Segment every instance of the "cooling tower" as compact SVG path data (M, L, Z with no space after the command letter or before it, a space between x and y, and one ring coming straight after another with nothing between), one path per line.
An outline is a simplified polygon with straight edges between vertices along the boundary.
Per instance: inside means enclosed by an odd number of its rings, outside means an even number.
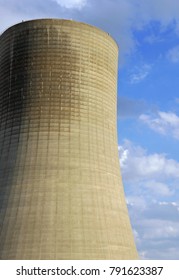
M23 22L7 29L0 37L0 259L138 259L126 205L119 165L116 126L116 102L117 80L118 48L114 40L106 33L90 25L69 20L44 19Z

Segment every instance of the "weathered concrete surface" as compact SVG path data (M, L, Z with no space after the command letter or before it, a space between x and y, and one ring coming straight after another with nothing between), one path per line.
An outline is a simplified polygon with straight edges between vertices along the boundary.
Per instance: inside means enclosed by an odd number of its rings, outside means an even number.
M50 19L24 22L10 28L1 35L0 40L0 259L136 259L137 255L125 201L119 166L116 127L116 102L118 47L111 37L106 33L92 26L68 20L57 20Z

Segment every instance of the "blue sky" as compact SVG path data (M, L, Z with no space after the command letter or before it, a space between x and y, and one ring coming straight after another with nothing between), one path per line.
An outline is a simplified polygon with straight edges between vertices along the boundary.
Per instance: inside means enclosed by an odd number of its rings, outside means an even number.
M118 79L118 130L120 162L128 207L139 254L142 259L179 259L179 151L178 147L179 141L179 13L179 0L173 0L51 0L0 0L0 31L2 32L11 25L21 21L37 18L64 18L82 21L96 26L110 33L118 43L120 48Z

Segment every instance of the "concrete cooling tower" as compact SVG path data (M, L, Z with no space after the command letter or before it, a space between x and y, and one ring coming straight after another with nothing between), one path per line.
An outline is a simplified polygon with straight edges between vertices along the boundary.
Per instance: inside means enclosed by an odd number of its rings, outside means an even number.
M69 20L45 19L23 22L13 26L6 30L0 37L0 259L118 259L138 259L125 200L119 165L116 126L116 103L117 81L118 48L114 40L106 33L93 26Z

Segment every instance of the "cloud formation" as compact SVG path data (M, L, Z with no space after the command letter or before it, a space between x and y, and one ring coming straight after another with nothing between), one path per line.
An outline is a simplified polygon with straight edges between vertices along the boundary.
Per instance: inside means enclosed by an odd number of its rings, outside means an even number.
M167 54L167 56L168 60L172 62L173 63L178 63L179 61L179 45L176 46L168 51Z
M145 64L140 67L141 68L137 67L135 68L134 73L131 74L130 78L130 82L131 84L135 84L140 82L144 80L149 74L151 70L151 68L152 66L148 64Z
M176 191L179 185L179 177L178 173L179 167L179 163L163 154L151 154L141 147L135 145L127 139L119 148L121 170L126 194L127 198L127 202L135 237L140 257L144 259L151 259L155 256L156 259L179 259L179 197Z
M142 147L133 145L130 141L126 140L123 144L123 146L120 146L119 149L120 162L123 174L123 178L128 181L134 181L150 179L154 179L158 180L158 178L162 178L164 180L168 178L179 178L179 172L178 174L179 167L179 163L176 161L167 157L165 154L160 154L156 153L152 154L148 154Z
M140 257L143 259L154 259L154 255L156 259L179 259L179 204L170 202L154 202L146 204L145 208L141 210L134 205L129 202L128 205L129 210L134 229L135 237Z
M80 10L86 5L87 1L85 0L52 0L56 2L60 5L60 6L68 9L78 9Z
M179 140L179 116L172 112L165 112L159 111L156 116L149 115L145 114L140 115L139 120L145 124L151 129L158 133L163 135L167 135L171 136L176 139Z

